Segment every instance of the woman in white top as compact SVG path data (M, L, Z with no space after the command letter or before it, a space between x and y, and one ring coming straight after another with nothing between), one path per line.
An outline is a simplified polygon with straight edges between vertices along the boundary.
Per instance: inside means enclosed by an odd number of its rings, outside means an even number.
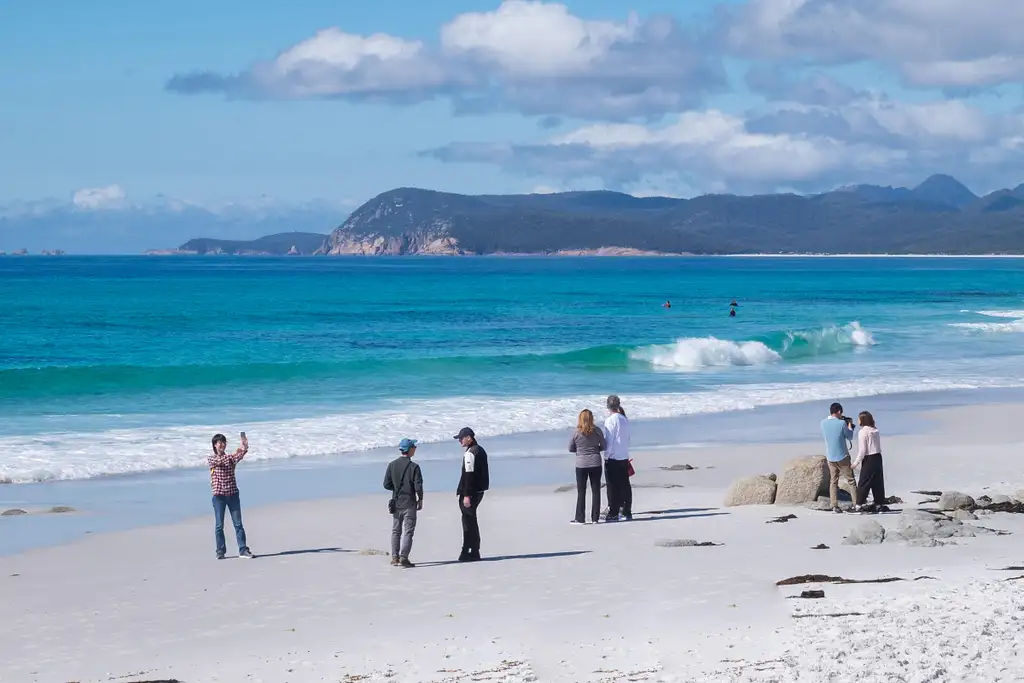
M854 468L860 467L856 504L859 508L865 505L870 490L873 501L873 509L869 507L867 511L888 512L889 510L885 503L885 497L883 471L883 464L880 443L880 436L873 417L871 413L864 411L859 414L858 450L856 458L853 463Z

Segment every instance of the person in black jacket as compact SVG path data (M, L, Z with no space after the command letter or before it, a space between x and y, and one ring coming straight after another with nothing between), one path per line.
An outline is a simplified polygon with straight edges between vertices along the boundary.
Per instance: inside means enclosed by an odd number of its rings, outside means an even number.
M480 534L477 516L477 510L489 486L489 475L487 453L475 440L475 433L469 427L465 427L454 437L465 449L460 480L457 491L462 520L463 534L463 547L458 561L463 562L480 560Z

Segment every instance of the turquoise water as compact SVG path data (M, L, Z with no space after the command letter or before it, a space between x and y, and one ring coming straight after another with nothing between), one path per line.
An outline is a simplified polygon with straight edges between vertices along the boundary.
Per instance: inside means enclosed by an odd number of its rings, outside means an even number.
M0 477L21 482L201 466L211 433L247 430L253 442L252 460L320 456L357 459L368 450L393 445L404 435L440 443L465 423L487 436L566 429L581 407L597 408L606 393L620 393L632 418L661 419L845 397L942 390L1024 386L1024 259L889 258L496 258L314 259L90 257L0 259ZM738 317L727 316L732 298L740 302Z

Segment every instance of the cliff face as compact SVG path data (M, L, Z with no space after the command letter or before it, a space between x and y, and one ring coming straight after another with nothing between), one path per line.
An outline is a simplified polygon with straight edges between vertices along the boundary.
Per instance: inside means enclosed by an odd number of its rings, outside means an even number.
M453 232L452 208L443 193L403 188L382 194L362 206L328 237L323 246L314 253L321 255L398 255L421 254L446 255L465 254Z

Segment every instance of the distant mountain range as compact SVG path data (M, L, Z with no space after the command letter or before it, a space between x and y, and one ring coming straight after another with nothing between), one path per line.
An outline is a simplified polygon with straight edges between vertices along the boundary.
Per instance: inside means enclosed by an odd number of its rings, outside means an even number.
M403 187L381 194L354 211L316 253L329 255L484 254L696 253L701 254L756 253L1024 253L1024 185L979 197L954 178L937 174L913 189L859 184L812 196L781 194L751 196L705 195L690 199L658 197L640 198L608 191L545 194L467 196Z
M324 235L341 221L350 210L340 203L321 201L288 204L261 199L248 202L208 206L165 197L132 204L125 201L102 203L81 201L77 196L75 201L48 200L16 203L0 207L0 251L15 252L25 248L29 253L38 254L45 250L62 250L71 254L138 254L154 247L174 247L197 235L229 241L245 241L265 235L295 231L321 234L318 244L310 249L308 240L300 242L310 252L322 243Z
M935 175L913 188L855 184L817 195L776 194L751 196L706 195L688 199L640 197L609 191L568 192L548 194L471 196L411 188L396 189L378 195L351 213L330 235L323 234L347 213L340 205L320 202L286 206L267 202L206 207L164 198L142 205L101 205L94 192L73 202L35 202L0 207L0 250L61 250L71 253L139 253L157 246L182 245L149 253L204 254L311 254L344 255L470 254L817 253L1024 253L1024 184L980 197L950 175Z

